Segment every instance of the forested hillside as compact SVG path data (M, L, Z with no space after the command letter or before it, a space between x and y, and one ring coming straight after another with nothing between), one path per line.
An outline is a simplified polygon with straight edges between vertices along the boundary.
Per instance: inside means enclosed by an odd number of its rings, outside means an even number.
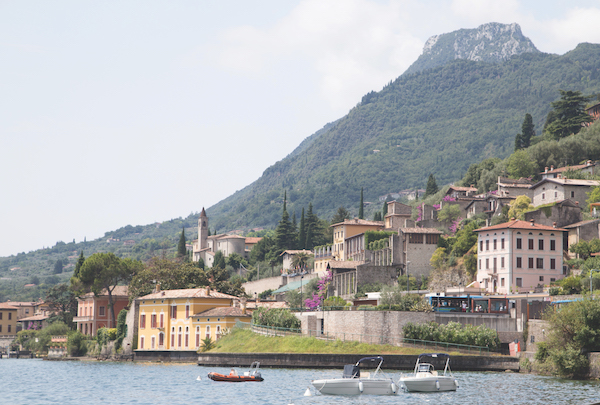
M289 156L268 168L258 180L207 210L212 224L221 230L275 225L280 218L284 189L288 194L288 212L297 213L311 202L319 217L330 218L337 207L344 206L357 214L360 189L364 188L365 201L377 201L378 196L405 189L423 188L430 173L434 174L439 185L461 180L469 165L490 157L504 158L513 152L515 135L519 132L526 112L531 114L539 134L552 103L560 97L559 89L579 90L585 94L600 93L600 45L580 44L577 48L562 56L539 53L524 53L501 63L492 63L455 60L441 67L398 77L379 92L371 92L346 116L314 135Z

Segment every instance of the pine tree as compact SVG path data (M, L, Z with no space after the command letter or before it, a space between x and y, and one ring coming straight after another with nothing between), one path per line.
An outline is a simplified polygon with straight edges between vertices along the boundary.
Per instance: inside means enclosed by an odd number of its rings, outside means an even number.
M312 232L313 227L310 225L308 225L306 235L305 249L310 250L311 250L314 248L313 241L313 230Z
M382 217L386 217L384 216L387 215L388 211L388 206L387 201L384 201L382 211Z
M278 250L282 252L286 250L291 249L295 246L295 240L296 236L291 223L289 219L289 215L286 210L284 210L280 221L276 228L275 233L275 237Z
M585 104L589 101L590 97L582 95L581 91L569 91L559 90L561 94L561 99L551 103L553 109L548 115L547 121L544 129L552 139L558 140L571 135L576 134L582 129L582 125L592 121L592 117L585 112Z
M536 135L535 134L534 125L532 121L532 116L528 113L527 113L522 124L522 129L521 133L517 134L515 138L515 151L522 149L528 148L530 146L532 137Z
M360 201L358 217L360 219L364 219L364 205L363 192L363 188L361 188Z
M426 188L425 197L432 195L438 192L439 189L436 182L435 177L431 174L430 174L428 179Z
M81 267L85 261L85 258L82 250L79 257L75 267L73 276L75 277L79 277Z
M186 257L186 244L185 231L182 227L182 231L178 245L177 252L177 257L182 258Z

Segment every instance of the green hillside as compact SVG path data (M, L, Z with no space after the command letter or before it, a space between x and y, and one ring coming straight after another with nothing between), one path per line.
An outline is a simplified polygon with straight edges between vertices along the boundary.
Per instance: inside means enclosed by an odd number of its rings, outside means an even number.
M584 94L600 93L600 45L580 44L576 49L562 56L539 53L525 53L501 63L492 63L455 60L441 67L399 77L379 92L371 92L347 115L309 138L287 157L268 168L258 180L207 210L213 226L220 230L257 227L273 227L279 219L284 190L288 192L288 211L298 213L311 202L319 217L330 218L337 207L344 206L357 214L360 189L364 187L365 201L377 201L378 196L405 189L424 188L428 175L433 173L439 185L460 180L470 165L489 157L504 158L513 152L515 135L519 132L526 112L531 114L539 134L551 103L560 97L559 89L581 90Z

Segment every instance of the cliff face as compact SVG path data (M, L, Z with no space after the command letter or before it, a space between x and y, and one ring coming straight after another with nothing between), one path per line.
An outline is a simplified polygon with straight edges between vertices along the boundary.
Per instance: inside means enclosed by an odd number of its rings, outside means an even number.
M519 25L515 23L511 24L489 23L480 26L475 29L463 29L448 33L430 37L424 47L422 55L406 70L405 74L410 74L444 65L453 59L461 59L497 63L508 59L512 56L528 52L539 52L531 40L523 35Z

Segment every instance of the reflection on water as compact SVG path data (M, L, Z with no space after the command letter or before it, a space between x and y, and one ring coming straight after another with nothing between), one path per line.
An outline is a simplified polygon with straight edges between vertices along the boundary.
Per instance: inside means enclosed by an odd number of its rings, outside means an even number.
M341 376L341 370L275 369L262 368L263 382L235 383L214 382L207 378L208 372L215 371L228 374L230 367L200 367L193 365L95 362L54 362L20 359L0 360L0 404L235 404L274 404L278 405L347 404L497 404L503 405L533 403L556 404L592 404L600 401L600 383L593 381L569 381L555 378L513 373L454 372L461 386L456 392L436 393L402 393L391 397L368 396L348 397L315 395L308 397L303 395L313 379ZM387 375L397 381L400 371L386 371Z

